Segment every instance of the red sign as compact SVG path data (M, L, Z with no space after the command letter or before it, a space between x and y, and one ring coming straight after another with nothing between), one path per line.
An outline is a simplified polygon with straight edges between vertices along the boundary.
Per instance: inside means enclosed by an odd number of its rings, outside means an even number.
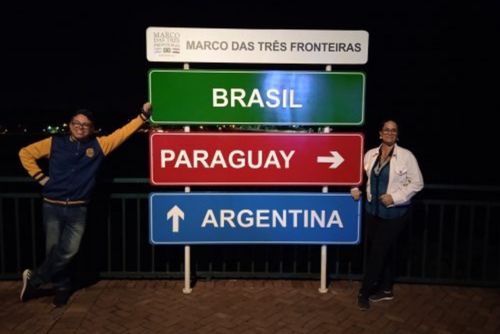
M359 133L319 134L251 133L163 133L157 132L150 135L150 180L153 185L359 185L362 180L363 135Z

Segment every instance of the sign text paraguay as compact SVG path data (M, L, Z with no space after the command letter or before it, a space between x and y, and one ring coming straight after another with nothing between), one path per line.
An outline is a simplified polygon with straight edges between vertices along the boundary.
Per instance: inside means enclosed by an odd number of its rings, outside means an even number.
M150 169L151 183L155 185L326 185L352 185L362 183L362 171L363 135L354 133L322 134L266 133L167 133L157 132L150 135Z
M157 124L234 124L277 125L310 125L314 126L341 125L363 125L364 118L365 75L361 72L250 71L237 71L161 70L149 71L149 93L154 109L151 121Z

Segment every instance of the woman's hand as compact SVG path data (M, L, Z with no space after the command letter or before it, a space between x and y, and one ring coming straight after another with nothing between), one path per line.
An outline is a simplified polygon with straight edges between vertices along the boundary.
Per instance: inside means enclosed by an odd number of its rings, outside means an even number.
M389 194L384 194L379 197L380 200L386 207L390 205L394 204L394 201L391 195Z
M362 193L363 192L358 189L360 188L354 187L356 188L351 188L350 192L353 199L357 201L358 200L361 198Z

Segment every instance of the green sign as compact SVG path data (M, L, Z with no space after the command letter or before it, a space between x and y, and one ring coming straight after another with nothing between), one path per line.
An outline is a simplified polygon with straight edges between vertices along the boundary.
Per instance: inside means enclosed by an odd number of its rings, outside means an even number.
M282 125L361 125L364 121L364 107L365 75L360 72L311 72L289 71L212 71L190 70L150 70L149 75L149 97L153 107L152 123L158 124L239 124Z

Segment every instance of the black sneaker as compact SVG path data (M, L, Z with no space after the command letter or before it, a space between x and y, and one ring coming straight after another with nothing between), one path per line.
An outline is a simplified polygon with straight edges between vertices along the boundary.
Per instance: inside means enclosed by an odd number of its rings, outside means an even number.
M386 300L390 300L394 299L394 295L393 295L392 291L379 291L369 297L369 300L373 302L377 302Z
M38 296L38 292L37 294L38 289L32 285L30 281L32 277L33 274L31 270L27 269L25 271L24 269L22 276L23 284L22 289L20 295L20 300L21 302L25 302Z
M66 305L72 293L72 290L68 289L58 289L55 291L55 295L53 299L53 305L57 307L61 307Z
M359 294L357 303L360 310L365 311L369 309L370 308L369 299L362 295L360 295Z

